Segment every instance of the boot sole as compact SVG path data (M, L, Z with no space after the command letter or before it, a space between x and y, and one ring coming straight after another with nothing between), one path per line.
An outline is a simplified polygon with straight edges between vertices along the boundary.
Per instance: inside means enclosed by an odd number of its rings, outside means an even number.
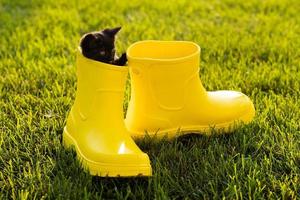
M87 159L82 153L79 148L75 139L70 135L65 126L63 134L63 144L66 148L70 148L75 150L78 159L81 163L84 168L85 169L89 171L91 175L95 176L106 177L133 177L151 176L152 174L150 163L149 165L138 166L116 165L116 164L97 162Z
M227 134L235 130L239 127L250 122L253 118L255 114L255 112L250 112L236 120L229 122L214 125L210 126L211 125L191 126L187 126L175 128L166 129L162 130L158 130L155 132L140 132L128 131L131 133L131 137L135 140L137 140L145 138L145 136L149 136L152 138L163 139L161 138L171 139L185 135L191 134L192 133L209 136L213 134L219 135L223 134Z

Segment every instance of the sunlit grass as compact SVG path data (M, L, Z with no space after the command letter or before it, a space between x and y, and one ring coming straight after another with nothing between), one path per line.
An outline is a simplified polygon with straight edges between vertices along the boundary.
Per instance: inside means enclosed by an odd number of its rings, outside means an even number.
M190 1L186 0L170 1L152 0L146 1L134 0L130 1L94 0L84 1L0 0L0 199L14 198L85 199L91 198L134 199L166 199L171 198L208 199L225 197L229 199L259 199L274 198L295 199L300 197L300 116L299 112L300 84L300 3L296 0L258 0ZM124 26L117 39L118 53L125 51L128 46L136 41L148 39L171 40L192 40L201 46L200 76L207 90L230 89L241 91L251 97L255 104L257 115L253 122L230 135L207 137L193 136L181 138L174 141L152 141L147 139L139 142L141 149L149 154L153 168L153 177L148 179L108 179L93 177L83 171L76 159L74 153L64 149L61 143L62 132L65 122L65 118L74 100L76 87L75 62L75 50L81 35L86 32L120 25Z

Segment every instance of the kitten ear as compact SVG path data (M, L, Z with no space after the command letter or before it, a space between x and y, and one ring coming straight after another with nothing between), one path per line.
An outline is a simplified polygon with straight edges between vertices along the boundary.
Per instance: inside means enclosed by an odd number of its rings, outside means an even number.
M112 37L113 37L120 31L121 27L117 27L115 28L109 29L105 29L103 32L107 34Z

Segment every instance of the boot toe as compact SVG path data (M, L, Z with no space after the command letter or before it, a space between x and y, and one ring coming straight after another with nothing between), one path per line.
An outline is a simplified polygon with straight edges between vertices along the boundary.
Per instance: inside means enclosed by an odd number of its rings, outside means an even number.
M232 123L234 121L241 121L245 123L249 123L254 116L255 112L254 106L252 102L249 97L244 94L240 92L234 91L216 91L214 92L207 92L209 93L211 105L214 109L214 117L211 118L215 120L214 122L220 124Z
M92 175L105 176L111 176L109 177L118 176L150 176L152 172L149 158L147 154L140 151L122 152L113 151L109 153L104 153L91 150L89 152L81 155L81 159L86 167L87 167Z
M115 139L105 138L100 138L94 137L93 141L91 137L80 144L82 154L85 159L95 163L99 163L100 166L103 162L106 165L118 166L120 168L137 166L136 167L146 166L150 166L150 162L149 158L147 154L142 152L135 143L131 139L129 135L121 137L117 134L115 134ZM106 141L104 143L101 141Z
M116 133L113 141L112 138L98 137L104 134L91 134L91 132L84 134L80 134L84 137L79 138L71 136L77 134L70 134L65 127L63 135L64 144L68 147L73 147L77 153L77 157L81 162L83 167L89 171L91 175L115 177L146 176L151 176L152 172L149 158L147 154L142 152L137 146L131 139L129 141L130 136L119 137Z

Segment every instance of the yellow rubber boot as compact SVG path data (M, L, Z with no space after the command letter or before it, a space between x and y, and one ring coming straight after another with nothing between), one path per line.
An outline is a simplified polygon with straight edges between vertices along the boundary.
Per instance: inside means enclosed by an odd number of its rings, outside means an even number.
M123 177L132 176L151 176L151 167L148 155L141 151L132 139L125 127L123 115L123 101L125 84L128 72L128 67L122 67L94 61L84 57L78 49L77 58L77 76L78 80L76 98L67 120L67 126L64 128L63 139L64 144L67 148L71 146L75 148L77 155L83 166L89 170L92 175L114 177L119 176Z
M238 122L242 122L247 123L251 121L255 114L254 106L250 99L245 95L239 92L233 91L221 91L207 92L203 86L199 77L200 46L192 42L180 41L141 41L130 46L127 51L128 61L131 79L131 96L125 121L127 128L131 133L134 138L139 138L144 137L145 133L159 137L167 135L170 139L178 134L193 133L201 133L210 134L212 129L219 131L227 132L232 130Z

